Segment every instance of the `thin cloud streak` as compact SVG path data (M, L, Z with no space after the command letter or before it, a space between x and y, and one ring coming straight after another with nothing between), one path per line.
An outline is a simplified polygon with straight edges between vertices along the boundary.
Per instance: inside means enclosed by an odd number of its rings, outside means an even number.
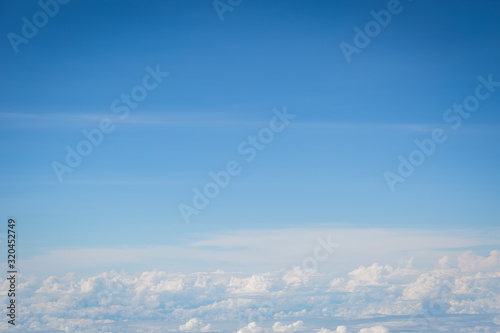
M271 267L278 269L288 269L292 264L300 265L304 259L311 255L319 237L331 236L331 241L340 245L332 256L332 266L325 264L324 269L349 270L377 257L387 261L396 260L402 256L425 265L447 255L451 258L457 254L456 249L479 246L500 246L498 234L500 229L496 228L481 232L464 230L451 233L445 230L441 232L427 230L403 229L360 229L338 228L304 229L294 229L260 230L241 230L224 233L199 235L203 239L180 245L159 245L110 248L78 248L68 249L56 248L43 255L34 256L23 260L23 266L26 272L31 271L41 274L54 262L58 262L59 267L64 267L63 271L91 270L118 265L136 266L143 265L154 267L159 263L170 266L181 260L187 270L195 266L201 269L223 269L238 267L257 271ZM198 264L191 264L203 262L205 266L201 268Z
M39 120L45 120L50 121L53 127L63 126L56 121L73 121L77 122L88 121L98 121L104 118L108 118L117 124L132 125L143 125L173 127L232 127L236 126L249 127L261 127L269 124L264 121L244 121L222 120L168 120L165 116L147 115L132 115L124 120L120 120L118 116L113 114L98 114L78 113L74 114L62 113L38 114L30 114L6 112L0 112L0 118L6 119ZM343 122L295 122L289 126L292 128L310 130L330 130L353 133L364 132L385 132L390 131L412 133L430 133L434 128L441 127L447 127L442 124L406 123L365 123ZM481 125L469 125L462 127L458 133L469 134L492 134L496 135L500 134L500 127L496 126L479 124ZM21 125L32 126L32 124L22 123ZM176 118L183 116L176 114Z

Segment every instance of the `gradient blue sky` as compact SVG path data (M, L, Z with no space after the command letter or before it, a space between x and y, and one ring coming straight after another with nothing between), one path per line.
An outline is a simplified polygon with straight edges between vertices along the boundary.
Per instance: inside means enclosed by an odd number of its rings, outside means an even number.
M22 16L30 17L40 9L35 1L1 1L0 6L1 48L0 151L1 217L17 216L24 254L29 256L57 247L93 247L176 244L191 240L206 232L233 229L309 227L333 224L351 227L393 227L458 228L498 226L500 190L499 168L500 88L455 132L442 122L445 110L474 92L478 76L492 74L495 81L500 81L500 3L496 1L402 1L403 11L348 64L340 51L339 42L352 43L355 25L362 27L372 18L369 11L387 8L387 1L244 1L221 22L210 1L114 1L71 1L15 55L7 37L8 32L20 33ZM222 169L228 160L241 158L235 149L247 136L255 134L273 116L272 109L285 107L297 117L244 171L187 226L180 216L177 205L191 200L193 186L201 187L209 180L208 173ZM74 147L83 137L81 130L96 128L101 118L111 116L110 103L142 81L146 66L157 66L171 75L114 130L61 184L52 171L51 162L64 160L66 144ZM383 172L396 170L399 154L406 156L415 148L413 140L426 138L436 125L450 131L448 140L393 194L383 179Z

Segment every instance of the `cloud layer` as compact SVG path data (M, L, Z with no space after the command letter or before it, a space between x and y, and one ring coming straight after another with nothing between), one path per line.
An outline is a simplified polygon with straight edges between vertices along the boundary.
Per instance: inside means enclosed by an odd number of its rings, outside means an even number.
M423 269L413 267L411 258L396 265L383 265L376 263L359 266L346 274L328 273L297 267L291 269L252 274L219 271L184 274L153 271L131 274L124 272L106 272L83 278L71 273L61 276L51 276L45 279L22 278L18 286L20 303L18 324L12 331L32 332L166 332L236 332L240 333L259 332L379 333L413 331L429 332L441 329L456 332L500 332L500 274L499 251L493 251L486 257L467 251L453 258L445 257L438 260L433 268ZM7 322L1 322L0 329L7 329ZM6 291L8 282L4 281L1 286Z

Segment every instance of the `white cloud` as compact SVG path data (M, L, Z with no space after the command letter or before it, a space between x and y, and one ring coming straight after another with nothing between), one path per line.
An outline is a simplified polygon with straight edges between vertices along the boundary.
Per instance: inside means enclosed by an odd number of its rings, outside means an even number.
M293 266L302 265L302 260L314 255L314 250L317 245L317 238L330 235L333 241L341 245L335 250L330 259L319 263L319 267L323 269L331 267L335 257L335 269L346 272L367 263L366 258L380 257L387 261L382 266L389 262L395 262L399 259L402 251L422 264L429 265L447 254L452 259L455 249L466 247L500 244L500 229L492 229L482 233L471 231L435 231L396 229L352 229L331 227L318 229L245 230L228 232L223 234L205 234L203 239L175 246L155 246L124 248L54 249L45 254L24 259L25 273L41 275L56 274L63 275L68 271L80 271L85 270L102 271L111 267L144 267L150 263L162 262L166 265L181 261L187 270L191 270L194 262L204 263L205 267L199 268L209 270L223 262L240 265L253 272L271 268L292 270ZM284 262L290 263L290 267L283 267ZM60 263L56 267L52 266L53 261ZM451 250L435 250L445 248Z
M373 263L372 265L368 267L362 266L354 270L348 274L350 278L346 286L346 290L351 291L355 291L358 287L363 286L374 286L381 285L381 280L384 274L387 275L393 271L392 267L388 266L382 266L377 263Z
M382 326L373 326L375 327L367 328L363 328L358 332L361 333L388 333L389 331L386 327Z
M303 329L303 321L297 321L293 323L288 325L284 325L280 322L276 322L273 326L273 332L295 332L295 331Z
M458 257L458 261L460 269L465 272L478 271L483 271L487 270L498 269L500 265L500 251L495 250L491 252L489 257L483 257L476 254L471 251L468 251L462 254Z
M146 289L149 289L154 292L158 293L164 291L183 291L184 285L182 278L178 278L170 279L170 277L167 273L159 271L154 271L152 272L145 272L139 277L140 283L137 288L138 291L142 291Z
M264 331L263 329L257 326L256 322L252 322L247 325L247 326L242 328L237 331L237 333L263 333Z
M179 330L185 332L206 332L210 331L211 327L211 325L210 324L204 325L201 320L197 318L193 318L188 321L188 322L184 324L179 326Z
M319 275L317 271L312 269L305 269L298 266L294 266L291 270L288 270L286 274L283 276L282 280L286 282L288 284L293 285L308 284L311 279L318 276Z
M338 326L335 331L332 331L325 328L321 328L318 332L319 333L346 333L348 332L346 326Z
M443 272L431 272L420 275L416 281L409 284L403 291L403 295L404 299L415 300L427 299L428 298L437 297L439 290L440 286L447 282L446 277Z
M228 285L228 289L233 293L261 293L268 292L271 286L271 282L267 276L261 275L253 275L249 278L238 278L232 277Z
M168 324L167 331L209 331L235 332L238 323L245 323L238 333L265 332L309 332L332 333L331 328L321 328L324 323L310 318L338 318L341 323L363 319L367 329L357 326L349 327L349 332L382 333L390 326L392 332L399 332L394 324L388 325L395 317L404 318L403 329L411 324L411 317L424 311L453 316L453 322L446 325L452 331L480 327L490 327L492 333L500 319L500 273L493 264L496 255L493 251L488 258L465 253L458 253L443 265L438 265L439 257L429 269L415 268L408 262L398 260L396 265L367 264L359 266L348 273L323 271L303 278L301 269L254 274L223 272L172 273L155 270L131 274L123 272L105 272L83 278L73 274L38 279L33 277L22 277L19 281L19 291L23 298L19 311L23 316L23 321L12 331L27 332L38 330L52 331L65 330L83 332L134 332L133 327L152 332ZM473 258L475 263L465 268L459 258ZM338 326L334 333L347 333L346 326ZM0 287L7 291L9 281L0 281ZM6 302L7 296L0 294L0 302ZM5 323L0 323L0 330L6 329ZM269 324L270 318L280 322ZM370 317L379 321L371 323Z

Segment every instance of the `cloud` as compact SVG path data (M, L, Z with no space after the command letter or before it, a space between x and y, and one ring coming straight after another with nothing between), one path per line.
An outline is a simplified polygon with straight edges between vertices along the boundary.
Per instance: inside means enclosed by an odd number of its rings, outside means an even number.
M483 257L476 254L471 251L468 251L462 254L458 257L458 261L460 269L465 272L478 271L492 270L500 266L500 251L496 250L490 252L490 257Z
M298 266L295 266L284 275L282 279L284 281L288 284L293 285L308 284L311 279L312 278L319 275L317 271L312 269L305 269Z
M375 327L367 328L363 328L358 332L361 333L388 333L389 331L386 327L382 326L373 326ZM348 333L347 327L345 326L338 326L336 330L334 331L329 330L325 328L321 328L318 332L319 333Z
M154 269L155 266L148 267L149 263L163 262L167 265L174 262L178 268L180 262L190 271L194 264L205 263L200 269L227 268L220 263L231 263L232 267L236 264L250 272L260 272L270 269L284 269L291 272L294 266L305 268L302 264L306 258L314 256L314 249L318 245L317 238L328 236L341 245L328 260L318 263L318 271L330 268L335 257L335 269L344 272L351 271L366 263L366 258L381 257L387 262L394 262L400 259L402 251L424 265L435 264L436 260L446 255L454 259L459 248L500 244L500 229L489 230L484 234L476 234L472 231L451 233L418 230L382 229L351 229L334 227L330 228L306 229L254 230L235 231L219 234L205 234L201 240L168 246L152 246L121 248L54 249L45 254L23 259L26 274L47 275L64 274L68 271L91 271L98 272L113 267L117 268L125 266L131 268ZM300 275L293 271L287 283L306 283L307 274ZM52 266L53 261L60 263L56 267ZM283 262L291 264L287 267L283 267ZM378 263L383 267L387 263Z
M367 328L363 328L358 332L361 333L388 333L389 331L386 327L382 326L373 326L375 327Z
M266 276L262 275L253 275L249 278L238 278L232 277L228 285L228 290L233 293L261 293L268 292L271 286L271 282Z
M261 328L257 326L256 322L252 322L247 325L247 326L242 328L237 331L237 333L264 333L264 330Z
M304 325L303 326L303 321L297 321L293 323L288 325L284 325L280 322L276 322L273 326L273 332L294 332L303 329Z
M151 272L143 272L139 278L142 282L137 288L138 292L149 288L153 292L159 293L165 291L183 291L184 285L182 278L169 279L171 278L167 273L159 271L155 271Z
M23 276L18 286L23 301L19 306L24 319L13 331L26 332L41 330L56 332L65 330L83 332L133 332L134 325L152 333L158 323L169 323L168 330L236 332L237 323L245 323L238 333L261 332L310 332L331 333L331 328L322 328L321 323L310 318L337 318L341 320L362 320L369 327L371 318L377 318L370 328L349 327L349 332L375 333L384 332L385 327L395 328L394 317L409 327L413 318L430 313L434 316L454 316L448 329L473 329L481 326L496 327L494 321L499 321L500 295L500 271L494 269L495 251L487 258L466 252L458 253L444 265L440 265L438 259L428 268L413 268L410 259L399 260L393 265L372 264L359 266L347 273L335 271L310 274L300 269L279 270L256 274L240 272L236 273L219 270L212 272L178 273L155 270L136 273L118 272L104 272L84 277L72 273L44 278ZM471 258L476 262L464 269L463 258ZM338 326L334 333L347 333L347 327ZM9 280L0 281L0 287L7 291ZM269 327L264 318L280 321ZM6 294L0 296L0 302L6 302ZM6 329L5 323L0 323L0 330ZM130 331L124 330L124 319ZM234 328L228 327L228 323L234 323Z
M200 320L196 318L191 318L188 322L184 324L179 326L179 330L185 332L206 332L210 331L211 327L211 325L210 324L204 325L201 320Z
M346 290L351 291L355 290L361 286L373 286L382 285L381 280L385 272L386 275L393 271L392 267L388 265L382 266L377 263L373 263L372 265L368 267L362 266L354 270L348 274L350 279L346 286Z
M417 280L407 285L403 291L403 298L409 300L421 300L433 298L437 298L440 292L444 287L448 287L450 290L453 286L451 285L452 279L452 275L447 271L432 271L421 274L417 279Z
M321 328L318 332L319 333L346 333L348 332L346 326L338 326L335 331L332 331L325 328Z

